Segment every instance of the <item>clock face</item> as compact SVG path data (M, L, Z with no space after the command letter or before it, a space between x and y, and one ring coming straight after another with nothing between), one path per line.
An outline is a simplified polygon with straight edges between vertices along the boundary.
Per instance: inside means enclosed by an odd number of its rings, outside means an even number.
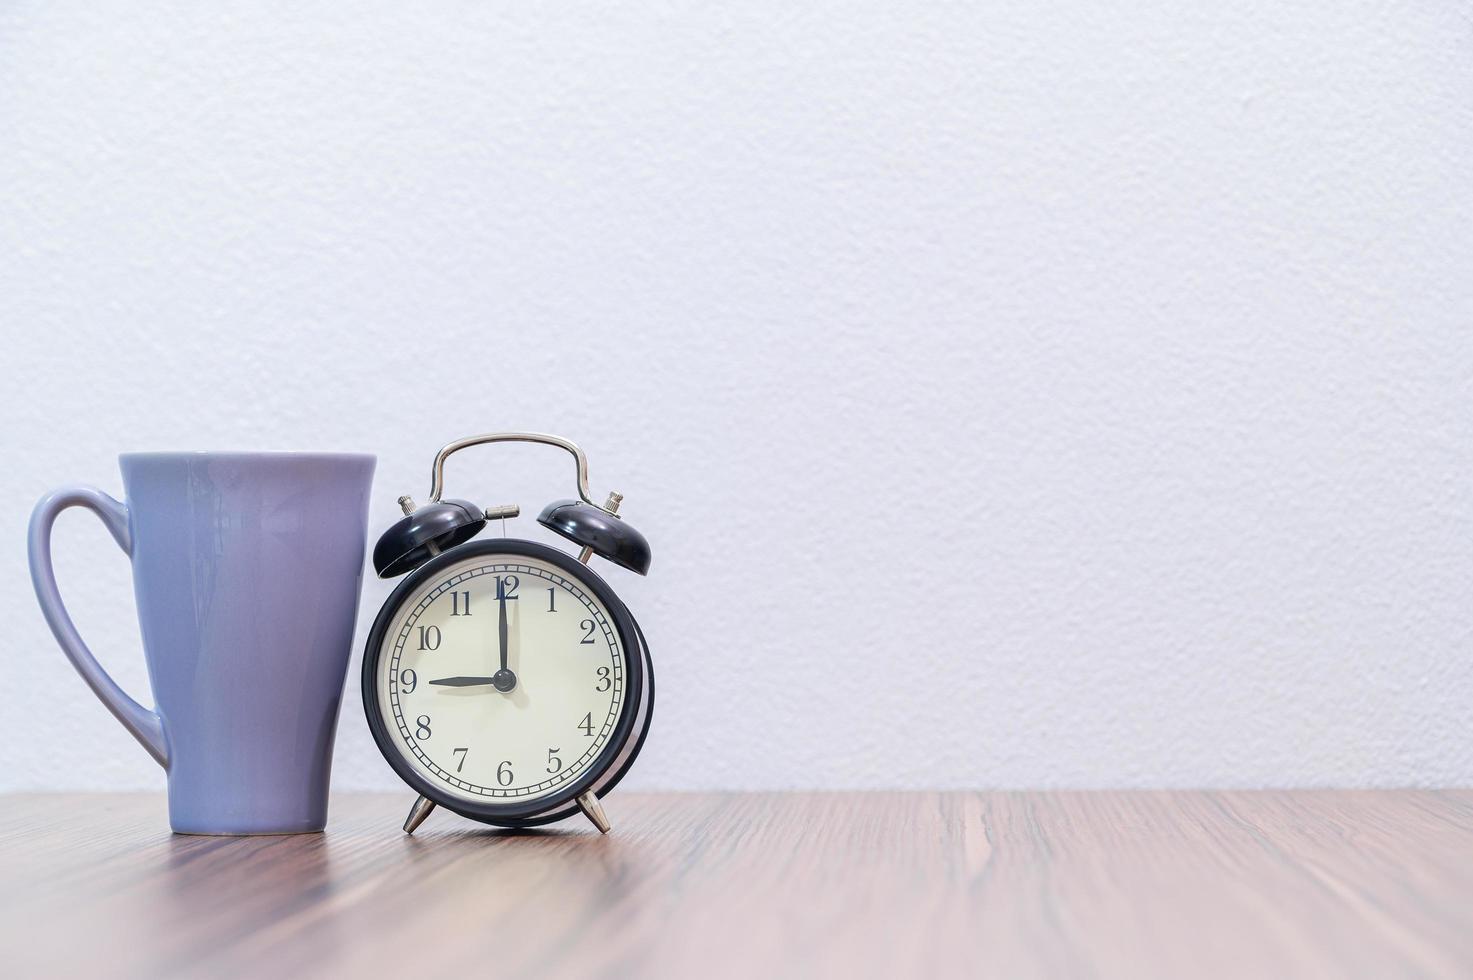
M380 717L392 750L422 779L452 797L479 805L528 804L568 790L599 762L614 739L627 698L628 662L615 617L584 580L556 564L528 554L483 552L439 567L393 608L382 635L373 680Z

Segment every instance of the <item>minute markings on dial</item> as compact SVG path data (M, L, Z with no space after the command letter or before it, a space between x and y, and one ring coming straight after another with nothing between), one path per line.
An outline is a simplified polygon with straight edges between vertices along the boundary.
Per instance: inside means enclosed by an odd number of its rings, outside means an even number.
M475 796L499 798L524 798L548 792L581 774L606 744L620 716L624 701L624 658L627 654L601 601L594 600L584 589L579 581L541 564L493 561L451 574L430 586L401 613L402 619L395 638L384 645L389 660L384 694L393 719L390 726L399 729L401 745L415 757L420 765L437 779ZM540 782L519 786L488 770L472 782L471 764L479 757L483 759L482 766L488 765L491 757L504 758L506 754L500 747L480 754L472 743L469 763L463 754L453 760L438 760L426 750L433 749L438 756L456 746L465 746L472 735L447 741L436 737L421 745L405 715L418 716L429 704L442 703L442 711L460 712L470 709L472 703L455 700L426 702L423 697L436 698L435 691L449 692L454 688L476 688L491 679L473 670L457 676L453 670L458 658L466 663L468 630L474 626L462 618L454 621L466 623L465 627L450 627L447 619L436 620L448 629L443 646L435 653L417 651L405 642L419 624L425 622L422 617L437 600L447 598L446 593L458 586L463 590L477 584L477 578L488 575L509 576L522 575L541 579L565 595L538 607L529 608L518 603L524 614L555 615L558 621L569 619L568 631L583 617L592 616L601 639L599 649L607 652L609 659L602 663L579 660L589 665L587 700L579 701L575 715L559 722L552 721L552 714L520 715L524 721L529 718L541 725L541 734L523 734L522 739L547 737L547 747L561 747L558 771ZM534 750L529 742L518 750L527 754L514 766L517 775L528 777L546 770L549 748L538 745ZM412 651L414 656L408 661L420 669L419 695L414 688L402 687L398 681L403 657ZM557 731L573 731L588 748L575 759L569 759L565 741L558 738ZM571 727L582 718L591 704L599 706L593 723L596 736L585 740L583 731L576 731ZM446 676L430 679L422 678L426 665L439 662L442 669L435 672ZM562 656L564 652L557 649L544 651L534 646L527 649L538 651L538 656ZM464 724L463 715L454 714L446 720L451 724ZM570 632L569 647L576 653L578 635ZM566 697L574 697L566 686L569 681L563 680L561 689ZM562 602L563 597L575 600L565 612ZM400 698L412 696L413 712ZM613 684L605 688L604 673L611 674ZM436 616L455 612L447 604ZM492 590L488 587L478 593L486 599ZM501 725L517 715L501 715ZM544 700L533 705L546 704L547 689L543 687ZM548 728L549 724L563 726L556 730ZM490 704L477 698L474 704ZM523 660L517 669L527 667ZM565 668L562 678L570 677ZM436 717L437 737L440 720ZM541 758L527 757L534 752Z

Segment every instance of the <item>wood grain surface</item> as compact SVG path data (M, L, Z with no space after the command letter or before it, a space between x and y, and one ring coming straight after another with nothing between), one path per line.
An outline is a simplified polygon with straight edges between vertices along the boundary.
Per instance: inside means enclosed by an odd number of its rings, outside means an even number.
M1473 976L1473 792L1469 791L1173 792L617 795L606 801L615 832L601 839L582 821L544 832L498 832L438 811L412 839L399 831L410 796L335 796L327 834L290 837L214 838L171 836L161 795L0 796L0 924L4 976L448 976L1121 976Z

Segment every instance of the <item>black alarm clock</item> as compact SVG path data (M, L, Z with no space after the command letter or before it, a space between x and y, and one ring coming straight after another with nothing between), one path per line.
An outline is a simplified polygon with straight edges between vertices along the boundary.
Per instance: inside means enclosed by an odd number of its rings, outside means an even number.
M623 496L612 492L601 506L589 497L587 457L577 445L557 436L533 433L494 433L461 439L444 446L435 457L429 501L419 507L407 496L398 499L405 516L380 537L372 555L380 578L406 576L379 611L368 637L362 672L363 703L372 734L387 763L418 795L403 828L411 834L438 805L476 821L506 827L532 827L583 812L602 834L610 829L600 801L635 762L650 727L654 692L649 652L640 626L614 591L589 564L594 556L644 576L652 558L647 540L617 513ZM464 500L442 499L444 464L449 455L470 446L500 442L538 443L565 449L576 460L578 499L555 501L542 511L537 521L578 546L576 556L532 540L477 536L489 521L516 517L517 505L483 508Z

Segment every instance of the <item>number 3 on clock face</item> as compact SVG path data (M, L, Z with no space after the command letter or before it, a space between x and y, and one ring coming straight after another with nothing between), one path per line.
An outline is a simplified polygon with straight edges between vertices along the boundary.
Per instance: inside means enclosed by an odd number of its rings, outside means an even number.
M595 574L559 553L522 541L516 553L498 553L495 541L460 548L425 565L393 596L375 624L370 651L376 713L375 735L396 769L483 816L507 816L547 809L584 791L612 762L632 722L631 701L638 697L639 667L630 670L628 614Z

